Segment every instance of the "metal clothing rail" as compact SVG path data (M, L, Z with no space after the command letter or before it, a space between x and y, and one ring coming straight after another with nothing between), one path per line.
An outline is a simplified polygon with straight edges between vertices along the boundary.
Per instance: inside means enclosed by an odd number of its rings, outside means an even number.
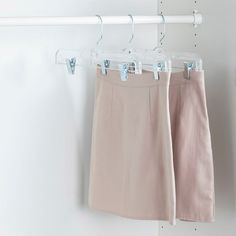
M88 25L101 24L101 22L97 16L80 16L78 17L0 17L0 26L53 26L74 25ZM202 24L202 15L194 12L193 15L184 15L168 16L164 16L166 24L192 24L196 26ZM133 24L158 24L163 23L163 16L156 15L154 16L133 16ZM130 24L130 16L102 16L103 24Z

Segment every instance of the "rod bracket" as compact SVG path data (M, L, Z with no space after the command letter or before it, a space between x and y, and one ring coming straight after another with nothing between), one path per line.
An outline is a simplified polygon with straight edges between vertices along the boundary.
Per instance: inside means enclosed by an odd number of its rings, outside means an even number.
M193 10L193 16L194 20L193 25L195 29L196 27L197 29L198 25L202 24L202 16L203 15L199 14L198 10Z

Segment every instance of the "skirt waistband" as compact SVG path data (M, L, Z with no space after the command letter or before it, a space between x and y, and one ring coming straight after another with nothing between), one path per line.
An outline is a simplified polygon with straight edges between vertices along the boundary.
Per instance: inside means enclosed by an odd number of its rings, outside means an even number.
M107 70L107 74L105 75L102 74L100 69L98 67L97 69L97 78L104 80L104 81L124 87L142 87L161 86L168 86L169 84L170 77L171 73L169 72L161 72L160 75L160 79L158 80L154 80L154 76L152 72L150 71L143 71L142 74L134 74L130 73L128 74L128 78L125 82L120 79L120 72L116 70Z
M193 83L201 83L204 79L204 71L202 70L200 71L190 71L190 78L188 79L186 79L184 71L176 72L172 72L171 75L170 81L170 85L184 84Z
M130 73L128 74L128 78L125 82L120 79L120 72L116 70L107 70L107 74L105 75L102 74L100 68L97 68L97 78L101 79L107 82L118 85L124 87L141 87L162 86L166 86L180 84L192 83L196 82L200 82L204 80L204 71L190 71L190 79L186 79L185 77L185 73L184 71L176 72L159 72L160 76L160 80L154 80L154 77L153 72L144 70L141 74L134 74Z

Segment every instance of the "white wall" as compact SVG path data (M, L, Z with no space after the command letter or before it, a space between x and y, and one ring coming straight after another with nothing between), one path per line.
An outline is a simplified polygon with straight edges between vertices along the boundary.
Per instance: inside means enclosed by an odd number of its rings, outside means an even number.
M131 220L91 211L87 207L87 192L89 168L90 141L94 86L94 69L79 68L75 76L69 76L65 67L54 64L54 56L57 48L91 48L95 46L99 30L97 26L80 26L76 27L10 27L0 28L0 197L0 235L7 236L82 236L158 235L158 223ZM224 1L198 0L197 7L204 15L204 23L198 30L197 51L203 56L206 73L206 86L214 155L216 196L216 224L200 224L180 222L174 227L161 223L160 228L160 236L179 235L192 235L211 236L234 235L236 220L236 175L235 155L236 151L236 110L236 67L234 19L235 0ZM66 16L99 14L104 15L129 14L157 14L157 0L138 1L78 0L57 1L53 0L10 0L6 1L0 0L0 16L17 16L62 15ZM194 30L190 25L168 26L165 47L169 50L194 50ZM129 38L130 27L126 26L105 26L104 46L123 47ZM156 26L136 26L135 45L142 47L153 47L156 43ZM164 14L189 14L194 7L193 1L185 0L174 1L163 0Z
M94 48L100 30L98 26L86 26L71 27L10 27L0 28L0 236L7 236L114 236L126 236L158 235L158 223L131 220L91 211L87 207L87 197L89 168L91 129L95 73L94 69L79 68L75 76L69 76L65 67L54 64L55 51L59 48ZM70 16L99 14L104 15L121 15L134 14L147 15L156 14L157 8L156 0L137 1L133 0L121 0L117 1L103 0L58 0L0 0L0 16ZM130 37L130 26L105 26L104 47L109 46L116 48L124 47ZM137 26L135 44L140 47L152 47L156 44L157 36L156 26Z
M169 50L195 51L202 55L206 74L206 88L208 107L212 137L215 173L216 203L216 222L212 224L202 224L179 222L176 227L171 227L167 224L161 224L161 236L181 236L186 235L213 236L220 236L224 235L231 236L235 235L236 231L236 144L236 46L235 15L236 2L233 0L220 1L206 0L198 0L196 6L194 6L194 1L184 0L175 1L169 0L163 0L163 10L164 14L173 14L190 13L195 7L201 11L204 17L204 23L196 31L198 34L196 42L198 46L194 50L194 29L190 26L167 26L167 33L166 37L165 48Z

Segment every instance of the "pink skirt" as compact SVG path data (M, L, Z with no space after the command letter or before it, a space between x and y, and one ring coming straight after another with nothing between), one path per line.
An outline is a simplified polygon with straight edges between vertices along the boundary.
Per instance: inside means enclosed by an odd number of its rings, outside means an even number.
M203 72L191 72L189 80L185 79L183 72L172 73L166 72L160 72L160 80L154 80L152 72L145 71L140 75L129 74L128 81L121 81L118 71L108 71L108 75L103 75L97 69L97 81L93 127L90 177L89 196L89 204L91 208L135 219L152 220L167 220L174 225L176 218L191 221L210 222L214 221L214 182L213 163L210 134L206 102Z
M190 221L203 222L214 222L215 212L214 177L211 141L208 117L205 92L204 75L204 71L200 72L191 72L189 80L184 78L184 73L182 72L172 73L171 78L169 92L170 111L172 135L173 156L176 187L176 215L178 219Z
M118 71L108 71L108 75L102 75L99 69L97 71L97 83L93 127L89 196L89 205L91 208L112 213L130 218L148 220L167 220L174 225L175 221L175 210L176 210L174 173L169 108L168 93L170 77L170 73L161 73L161 80L154 80L152 72L144 72L140 75L129 74L128 81L121 81L120 76Z

